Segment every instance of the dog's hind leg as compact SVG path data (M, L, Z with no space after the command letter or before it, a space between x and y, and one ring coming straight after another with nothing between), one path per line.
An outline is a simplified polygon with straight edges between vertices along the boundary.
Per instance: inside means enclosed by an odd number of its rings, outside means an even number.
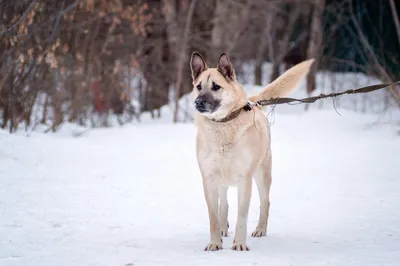
M269 215L270 203L269 197L271 184L272 180L271 175L271 168L272 164L271 155L264 160L257 170L254 176L255 181L258 189L260 201L260 210L259 221L255 231L252 233L252 237L261 237L266 235L267 228Z
M221 236L226 237L228 236L228 230L229 226L228 217L228 209L229 207L227 199L227 195L228 187L220 187L219 190L219 200L220 198L219 207L219 218L221 229Z

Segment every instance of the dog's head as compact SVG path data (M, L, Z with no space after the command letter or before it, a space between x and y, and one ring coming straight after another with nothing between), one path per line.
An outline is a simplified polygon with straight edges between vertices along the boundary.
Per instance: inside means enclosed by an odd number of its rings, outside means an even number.
M241 86L237 83L234 69L228 57L224 52L220 57L218 63L217 68L209 68L200 54L196 52L193 52L191 57L190 64L193 81L193 98L196 111L207 118L216 119L220 119L225 117L231 113L231 112L247 103L246 96Z

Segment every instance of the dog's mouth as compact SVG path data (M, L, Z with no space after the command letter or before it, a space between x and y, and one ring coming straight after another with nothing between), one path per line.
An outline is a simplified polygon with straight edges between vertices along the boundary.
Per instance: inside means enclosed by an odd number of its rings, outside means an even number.
M201 113L211 112L210 113L212 112L209 110L209 109L201 107L196 107L196 110Z
M195 106L195 109L200 113L210 113L210 114L215 112L220 106L219 103L214 103L212 104L207 104L204 106Z

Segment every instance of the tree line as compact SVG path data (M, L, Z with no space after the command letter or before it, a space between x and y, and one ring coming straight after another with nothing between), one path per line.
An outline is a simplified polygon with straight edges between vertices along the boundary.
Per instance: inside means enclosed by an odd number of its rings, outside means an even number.
M2 0L0 7L0 126L14 132L22 125L29 129L39 124L48 125L48 130L55 131L65 122L88 126L107 126L112 113L121 124L140 118L142 112L150 112L154 118L161 116L160 107L172 102L175 122L179 121L179 112L185 112L184 107L178 105L178 100L192 89L188 60L192 51L198 51L204 55L207 61L215 63L222 51L229 54L240 75L241 67L248 62L254 64L254 82L262 86L263 75L262 66L265 61L271 62L273 67L268 80L272 81L286 68L310 57L318 58L307 78L307 90L310 94L316 87L315 75L317 70L342 70L361 71L387 82L400 78L397 69L389 67L399 65L400 32L396 6L393 0L387 1L374 15L393 26L391 49L386 48L387 42L373 43L385 33L379 30L373 39L364 18L370 10L355 0L330 1L326 0L206 0L59 0ZM388 90L388 97L398 102L399 94L395 87ZM363 61L348 56L355 48ZM338 51L348 51L344 56L338 56Z

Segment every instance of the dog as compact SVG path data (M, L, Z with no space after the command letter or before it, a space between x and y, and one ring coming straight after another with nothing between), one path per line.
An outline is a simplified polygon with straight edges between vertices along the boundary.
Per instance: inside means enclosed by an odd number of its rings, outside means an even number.
M251 198L253 176L258 189L260 201L260 211L258 224L251 236L256 237L266 236L270 205L269 197L272 178L271 173L272 162L270 129L267 119L262 111L262 107L254 104L258 101L287 96L298 86L303 77L307 74L314 59L304 61L292 67L267 86L258 94L248 98L242 87L236 80L235 71L227 54L222 52L216 68L209 68L201 55L197 52L193 52L190 61L193 88L192 93L195 110L194 119L197 130L196 143L196 155L198 164L202 177L205 200L208 208L210 231L210 241L204 251L216 251L222 249L222 237L227 237L229 227L227 194L229 186L237 186L238 192L238 209L235 233L232 249L238 251L250 251L246 241L248 212Z

